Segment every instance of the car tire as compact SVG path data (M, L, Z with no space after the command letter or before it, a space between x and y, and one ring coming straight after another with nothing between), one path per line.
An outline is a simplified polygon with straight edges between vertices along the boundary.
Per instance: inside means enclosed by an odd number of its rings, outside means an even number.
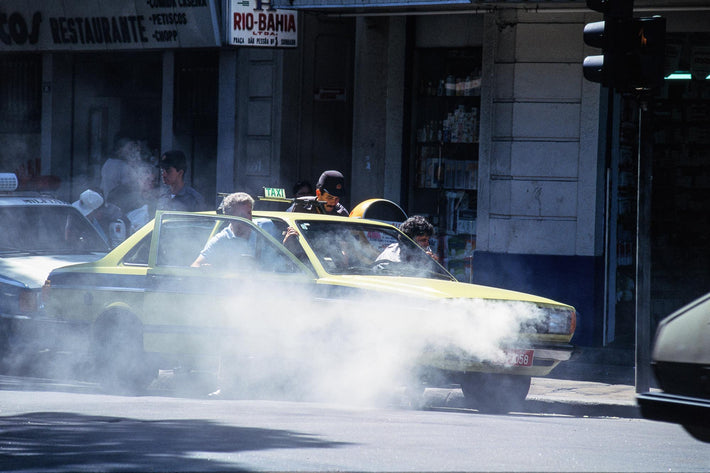
M502 413L522 409L531 383L531 376L484 373L468 373L462 376L460 383L464 396L466 406L488 413Z
M138 394L144 391L157 374L157 369L150 363L146 363L146 357L143 348L143 338L142 325L134 315L123 311L109 311L101 316L94 324L91 343L90 353L94 378L107 391L118 394Z

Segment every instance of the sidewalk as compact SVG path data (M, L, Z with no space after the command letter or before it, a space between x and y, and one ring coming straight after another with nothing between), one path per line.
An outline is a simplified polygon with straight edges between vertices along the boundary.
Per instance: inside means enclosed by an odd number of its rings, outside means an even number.
M608 348L595 348L579 347L569 361L561 363L547 378L534 378L527 398L538 403L559 403L568 407L567 411L583 411L593 415L600 415L626 417L640 417L636 399L634 353L632 349L624 350Z
M640 414L636 401L634 354L632 350L619 350L603 348L578 348L570 360L562 363L547 377L534 377L527 397L525 411L531 412L578 416L639 418ZM426 394L426 404L430 407L461 408L465 406L461 390L429 389Z

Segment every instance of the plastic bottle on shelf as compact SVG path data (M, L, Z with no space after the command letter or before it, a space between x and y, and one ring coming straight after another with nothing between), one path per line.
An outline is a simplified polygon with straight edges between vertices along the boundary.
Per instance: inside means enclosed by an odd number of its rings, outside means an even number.
M426 129L425 125L421 126L417 129L417 142L422 143L426 141Z
M443 126L442 141L445 143L449 143L451 140L451 127L452 115L450 112L447 117L443 122L442 128Z
M470 74L466 76L464 84L464 96L471 96L472 92L473 84L471 75Z
M445 88L446 96L454 96L456 92L456 85L455 80L453 75L448 75L446 79Z

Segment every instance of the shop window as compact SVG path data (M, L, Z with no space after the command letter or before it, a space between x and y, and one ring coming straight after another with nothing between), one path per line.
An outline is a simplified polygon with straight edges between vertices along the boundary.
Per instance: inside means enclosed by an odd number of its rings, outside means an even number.
M42 72L41 63L41 56L23 54L22 56L8 55L0 59L0 108L0 133L39 133L41 124L41 76Z
M217 121L218 71L218 56L213 53L202 52L198 53L191 53L176 54L174 127L177 133L197 134L216 133Z
M436 228L437 238L432 239L440 260L460 281L472 282L472 261L475 244L477 209L479 121L481 79L481 48L420 48L415 51L414 62L412 124L413 136L411 140L413 152L410 159L411 195L409 201L409 214L423 214Z

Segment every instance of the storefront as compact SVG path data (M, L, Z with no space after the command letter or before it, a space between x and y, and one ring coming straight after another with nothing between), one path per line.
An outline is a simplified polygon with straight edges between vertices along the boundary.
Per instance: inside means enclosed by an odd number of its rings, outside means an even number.
M189 151L191 181L214 196L215 167L218 47L221 43L217 9L213 2L167 2L175 5L166 8L166 2L74 2L4 1L0 13L0 62L7 79L2 86L5 105L3 109L3 166L6 170L21 172L23 182L34 182L41 176L53 175L57 195L71 201L87 187L98 188L103 161L114 154L114 146L119 137L135 140L141 145L141 161L154 165L161 149L176 147ZM162 126L166 120L174 126Z
M710 55L710 33L707 26L670 15L671 24L666 39L666 79L660 92L646 102L649 112L646 125L651 129L652 143L648 155L652 168L650 224L650 310L652 334L658 321L680 307L708 292L707 282L710 278L708 226L707 210L710 206L710 152L708 146L710 131ZM635 331L637 241L636 232L638 195L639 133L639 102L631 96L617 97L609 105L615 112L610 115L616 122L609 159L609 212L607 261L609 290L604 338L605 345L633 346ZM702 18L707 18L707 13L695 13Z
M574 304L580 313L576 344L633 347L635 318L635 149L627 142L637 140L631 127L638 114L637 104L583 79L581 62L592 51L581 41L584 25L599 18L583 1L499 2L330 2L314 0L279 1L275 4L314 15L356 18L356 41L352 173L352 201L379 195L401 202L406 212L426 214L438 227L441 258L460 279L532 292ZM687 240L676 251L696 260L686 266L697 273L692 283L680 284L669 275L684 271L684 266L673 264L659 247L694 228L702 218L685 209L681 214L672 209L706 208L700 192L681 190L678 196L661 198L669 185L654 188L654 225L673 217L665 232L654 228L653 267L664 266L653 272L652 319L656 320L703 290L700 281L707 280L704 239L695 232L690 252ZM701 186L704 170L678 167L675 160L658 156L686 154L701 156L696 145L686 152L688 142L701 142L707 114L701 101L689 106L683 86L702 96L704 83L666 86L658 106L679 125L661 122L657 137L674 132L673 144L659 144L654 151L654 171L663 173L662 182L674 175L700 172L691 182ZM700 2L636 2L639 16L667 15L669 38L706 31L708 7ZM693 137L678 131L690 122ZM690 160L700 168L703 158Z
M287 188L299 179L315 180L324 169L339 169L346 175L348 208L368 198L382 197L398 202L408 214L425 214L437 227L441 260L462 280L531 292L575 305L580 313L575 344L629 347L633 342L635 308L636 104L583 79L581 62L592 51L581 41L584 24L599 18L581 1L528 3L451 1L367 2L286 1L252 2L250 9L279 7L297 15L297 34L285 45L249 46L249 37L234 33L238 26L248 28L248 18L225 15L234 2L98 2L78 1L55 4L20 0L3 2L0 12L0 68L7 79L0 86L0 155L4 168L23 170L28 177L52 174L60 179L59 195L69 201L99 180L101 165L111 153L116 136L130 135L144 143L148 161L162 150L180 148L189 156L188 180L210 200L220 192L243 190L257 195L263 186ZM654 144L652 317L656 320L701 292L708 277L706 225L707 192L708 80L669 81L653 106L657 130ZM669 56L677 60L673 70L695 72L707 56L710 7L690 1L686 10L657 8L668 20ZM644 15L657 13L647 4Z

